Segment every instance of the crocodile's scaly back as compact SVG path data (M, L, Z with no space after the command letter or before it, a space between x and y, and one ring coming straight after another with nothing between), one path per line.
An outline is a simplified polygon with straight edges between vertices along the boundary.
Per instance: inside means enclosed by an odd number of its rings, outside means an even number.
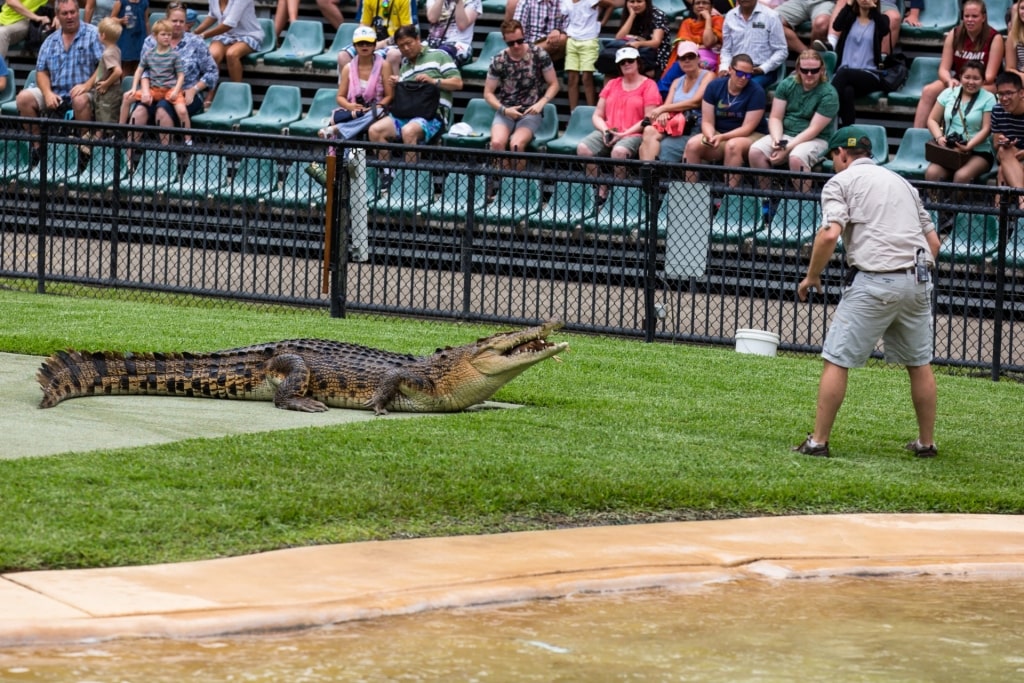
M280 408L317 413L332 407L371 409L381 415L390 410L413 412L454 412L483 401L528 367L567 348L566 344L551 344L545 337L561 323L551 322L524 330L497 334L463 346L441 349L429 356L412 356L332 340L304 339L269 343L210 353L142 353L59 351L42 364L37 377L44 394L40 407L49 408L68 398L95 395L156 395L258 400L271 400Z

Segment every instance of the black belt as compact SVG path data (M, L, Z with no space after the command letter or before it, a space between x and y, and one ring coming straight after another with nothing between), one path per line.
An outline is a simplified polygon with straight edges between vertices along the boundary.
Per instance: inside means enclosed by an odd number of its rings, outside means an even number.
M909 274L916 274L916 267L908 267L895 270L885 271L860 271L870 274L882 275L893 274L898 274L902 273Z

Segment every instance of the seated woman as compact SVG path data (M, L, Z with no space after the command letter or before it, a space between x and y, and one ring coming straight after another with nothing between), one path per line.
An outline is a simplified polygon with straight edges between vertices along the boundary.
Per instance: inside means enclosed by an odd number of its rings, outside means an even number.
M854 125L856 118L855 102L857 98L882 89L879 66L882 62L882 42L889 34L890 26L888 18L880 11L877 0L848 0L838 14L832 27L840 35L836 46L837 68L831 83L839 95L839 127Z
M616 35L616 40L625 41L625 46L634 48L639 52L642 63L641 74L654 78L658 77L664 70L668 60L671 44L666 40L668 25L664 12L656 7L648 0L626 0L626 8L621 25Z
M828 139L835 128L834 120L839 108L838 96L834 87L828 82L823 59L817 51L807 49L798 56L796 73L782 81L776 89L768 122L769 135L754 143L750 148L749 161L751 167L765 169L784 166L795 173L808 173L822 159L827 150ZM812 180L794 179L794 186L801 191L810 192ZM768 186L771 178L764 177L760 180L762 188Z
M627 159L636 155L642 141L643 120L650 118L654 110L662 102L655 81L640 73L639 54L634 47L624 47L617 50L616 61L622 75L607 82L600 94L592 119L595 130L582 139L577 148L577 155L583 157L610 156L614 159ZM597 200L600 205L607 199L608 187L602 184L597 191ZM597 165L587 164L587 175L596 176L598 172ZM624 176L625 170L616 168L616 175Z
M229 79L234 82L243 82L243 57L260 49L264 34L263 29L256 16L254 0L209 0L209 14L194 31L205 41L210 41L209 48L211 56L217 64L226 63ZM207 96L207 103L212 102L213 92Z
M945 89L959 85L959 77L965 62L972 59L980 61L985 65L985 76L983 87L994 92L994 82L1001 69L1004 55L1004 41L1001 35L987 23L987 7L983 0L966 0L961 7L961 23L947 34L944 42L937 80L924 87L915 113L914 127L924 128L939 94Z
M961 69L960 85L945 90L940 94L928 120L927 127L938 144L964 152L970 152L971 156L957 169L947 168L936 163L930 163L925 172L926 181L946 181L952 178L953 182L969 184L991 169L994 161L994 154L990 139L991 115L996 102L995 96L983 88L984 66L980 61L970 60Z
M340 74L337 96L338 107L332 117L332 125L320 130L318 135L323 138L332 138L338 135L338 125L366 115L372 115L374 108L386 108L392 102L394 90L391 67L385 58L375 52L376 44L376 33L372 28L361 26L353 32L353 43L357 50L357 57L344 66Z
M684 152L684 163L695 164L721 161L726 167L741 167L746 164L750 145L768 132L765 119L766 95L760 85L752 81L754 65L752 60L747 54L737 54L732 59L728 75L715 79L707 85L703 96L700 135L692 135L687 142ZM742 177L736 174L730 174L727 179L730 186L737 187ZM688 170L686 177L687 182L698 182L698 173Z
M675 40L676 44L686 41L699 45L699 67L717 74L718 70L724 18L721 13L713 9L711 0L694 0L692 11L694 15L682 21ZM668 61L659 81L659 89L664 96L673 82L682 75L681 65L677 62L677 50L670 50Z
M714 73L700 67L699 49L696 43L685 41L678 44L679 61L683 75L672 83L664 103L653 110L650 117L651 125L644 128L639 154L641 160L659 160L680 163L685 145L691 134L699 132L701 107L706 86L714 78ZM693 123L687 126L688 116Z

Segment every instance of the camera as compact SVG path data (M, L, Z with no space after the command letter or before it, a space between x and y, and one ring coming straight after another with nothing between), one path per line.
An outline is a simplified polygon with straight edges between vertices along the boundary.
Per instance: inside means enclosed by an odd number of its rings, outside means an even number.
M775 146L777 149L782 150L786 149L789 141L786 139L780 139L776 145Z
M377 41L379 42L387 40L389 37L388 25L384 17L378 15L374 17L371 24L376 33Z
M958 145L966 144L966 141L963 136L959 133L954 132L946 135L945 139L945 143L946 147L950 148L954 148Z
M366 103L365 99L363 95L359 95L355 97L355 103L361 106L365 107Z

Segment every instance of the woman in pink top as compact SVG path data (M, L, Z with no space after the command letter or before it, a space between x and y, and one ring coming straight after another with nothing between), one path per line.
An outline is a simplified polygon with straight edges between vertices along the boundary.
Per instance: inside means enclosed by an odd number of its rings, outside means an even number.
M649 119L654 109L660 105L662 100L655 81L641 74L638 63L639 53L634 47L623 47L616 52L616 63L619 67L621 76L610 80L601 91L592 119L595 130L582 139L577 148L577 154L584 157L609 156L614 159L628 159L636 156L642 141L643 122ZM607 198L608 186L599 186L597 195L598 203L602 203ZM596 176L598 172L597 166L587 165L587 175ZM616 168L617 177L624 177L624 169Z

